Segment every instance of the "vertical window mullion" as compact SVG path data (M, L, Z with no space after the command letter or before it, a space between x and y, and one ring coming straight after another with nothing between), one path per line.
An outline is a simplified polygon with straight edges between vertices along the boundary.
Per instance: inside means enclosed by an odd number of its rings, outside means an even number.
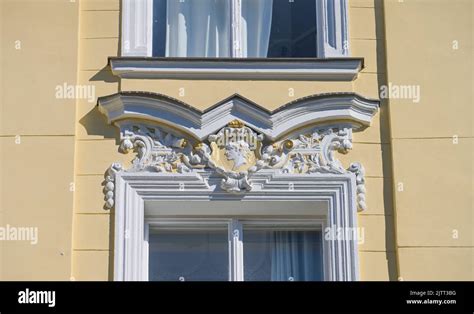
M229 230L230 254L230 281L243 281L243 254L242 231L242 224L236 219L232 219L230 223Z
M232 30L231 47L231 57L235 58L239 58L243 57L242 52L242 44L241 40L242 36L241 31L241 27L242 5L241 0L232 0L231 7L231 21L232 25L231 26Z

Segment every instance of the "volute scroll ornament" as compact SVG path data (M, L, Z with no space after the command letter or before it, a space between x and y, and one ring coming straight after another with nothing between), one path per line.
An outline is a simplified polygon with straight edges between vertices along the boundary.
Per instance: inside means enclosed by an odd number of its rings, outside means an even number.
M360 210L365 209L364 168L358 163L354 163L346 170L336 156L336 152L346 154L352 147L352 129L344 127L317 127L305 134L294 134L273 142L266 140L263 134L259 134L239 120L234 120L214 134L210 134L205 141L197 141L189 137L182 136L172 131L149 125L133 123L121 125L121 141L119 150L124 153L134 151L136 155L132 162L130 169L124 170L115 163L106 174L106 183L110 189L104 190L108 209L113 206L113 188L114 174L119 171L136 172L144 171L153 172L184 173L202 170L208 170L216 173L222 177L220 188L228 193L245 193L252 190L252 175L262 169L270 169L277 173L300 175L316 173L343 174L350 173L356 175L357 193L357 199Z

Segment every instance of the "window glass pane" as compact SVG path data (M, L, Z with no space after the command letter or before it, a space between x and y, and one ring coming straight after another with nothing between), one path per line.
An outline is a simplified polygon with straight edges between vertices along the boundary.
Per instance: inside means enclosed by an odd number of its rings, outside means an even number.
M231 23L230 12L231 0L154 0L153 5L153 56L180 57L231 57Z
M291 230L287 228L258 229L244 226L243 238L244 256L244 281L319 281L323 280L322 262L322 253L321 232L314 230Z
M225 281L229 280L229 268L228 233L227 229L222 228L217 230L193 230L185 229L169 230L151 229L149 233L149 281Z
M246 57L316 57L316 0L242 0L242 16L243 20L242 25L243 55Z
M258 57L259 58L263 58L267 57L272 23L272 14L273 6L278 0L242 0L241 39L242 37L242 56L252 58Z

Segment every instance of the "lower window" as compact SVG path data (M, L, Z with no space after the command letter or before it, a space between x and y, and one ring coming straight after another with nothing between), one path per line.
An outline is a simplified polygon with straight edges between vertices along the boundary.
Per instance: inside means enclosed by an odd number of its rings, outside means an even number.
M245 220L233 219L195 220L157 219L148 221L146 230L148 242L148 277L150 281L224 281L231 280L242 281L320 281L324 279L322 232L322 222L310 220Z

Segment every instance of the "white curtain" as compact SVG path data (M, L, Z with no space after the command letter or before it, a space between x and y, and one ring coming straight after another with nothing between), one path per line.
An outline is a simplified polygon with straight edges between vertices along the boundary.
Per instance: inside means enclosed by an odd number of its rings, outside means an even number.
M272 241L271 276L271 281L313 281L322 280L320 268L320 252L317 248L318 240L313 232L283 231L276 231L274 234L274 241Z
M231 29L230 10L231 0L167 0L167 21L166 44L166 56L173 57L230 57L231 37Z
M273 0L242 0L242 51L243 57L250 57L263 58L267 57L272 21L272 14Z
M170 57L231 57L231 29L231 0L166 0L166 41L165 56ZM242 24L241 41L242 57L267 57L271 26L273 0L242 0Z

